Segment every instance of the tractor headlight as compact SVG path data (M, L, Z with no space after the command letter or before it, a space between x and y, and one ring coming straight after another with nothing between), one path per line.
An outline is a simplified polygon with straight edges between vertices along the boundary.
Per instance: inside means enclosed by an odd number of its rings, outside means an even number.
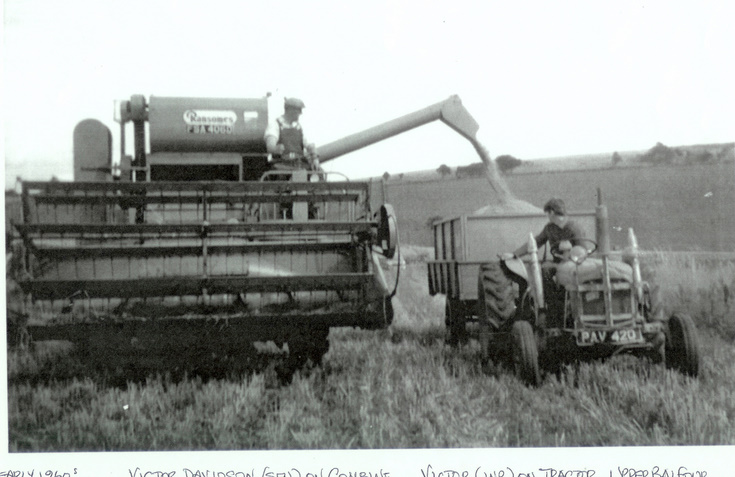
M587 255L586 249L582 246L577 245L572 248L570 252L570 258L574 263L578 265L582 263L586 259Z

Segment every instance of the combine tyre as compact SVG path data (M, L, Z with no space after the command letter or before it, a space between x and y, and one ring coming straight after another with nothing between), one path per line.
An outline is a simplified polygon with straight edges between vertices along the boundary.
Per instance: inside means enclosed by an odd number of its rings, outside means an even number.
M698 341L695 326L690 316L683 314L673 314L668 322L666 336L665 359L666 367L674 369L682 373L696 378L699 374L700 360Z
M277 367L280 379L285 382L290 382L294 372L305 367L309 368L321 365L323 357L329 351L329 343L328 339L329 327L319 327L311 328L303 326L301 327L294 327L288 339L288 344L289 352L288 357L280 367Z

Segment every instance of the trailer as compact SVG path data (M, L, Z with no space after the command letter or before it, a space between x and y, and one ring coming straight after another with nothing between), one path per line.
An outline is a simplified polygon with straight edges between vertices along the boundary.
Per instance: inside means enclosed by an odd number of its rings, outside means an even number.
M502 254L511 252L527 241L529 232L535 234L542 229L548 220L545 214L539 211L538 213L525 213L503 212L482 215L466 214L433 222L434 260L427 261L429 294L433 296L439 294L446 296L445 313L445 321L448 343L454 345L467 340L467 324L478 322L478 274L481 265L498 258ZM588 238L595 235L595 211L569 212L569 217L577 223ZM549 249L545 245L539 253L543 260L552 260Z

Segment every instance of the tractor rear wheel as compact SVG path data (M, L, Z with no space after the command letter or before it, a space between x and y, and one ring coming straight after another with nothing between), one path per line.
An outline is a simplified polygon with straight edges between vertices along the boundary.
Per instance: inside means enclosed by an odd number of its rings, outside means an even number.
M481 358L485 365L490 357L490 349L491 334L501 329L513 315L516 309L515 300L515 293L512 282L502 268L500 262L491 262L480 265L478 280L478 315L480 331Z
M460 300L451 299L447 299L445 306L445 323L447 332L446 339L446 343L453 347L466 343L468 339L466 328L466 308Z
M516 376L527 384L533 386L538 386L541 381L539 366L537 345L533 329L530 323L526 321L518 321L513 324L511 332L512 336L512 350L513 366Z
M695 325L690 316L683 314L674 314L668 321L665 350L665 361L666 367L674 369L682 373L696 378L699 374L700 362L699 344Z
M515 300L515 293L512 282L508 276L506 275L499 262L492 262L480 265L478 285L478 300L480 317L485 319L490 323L493 328L498 329L502 327L514 313L516 309Z

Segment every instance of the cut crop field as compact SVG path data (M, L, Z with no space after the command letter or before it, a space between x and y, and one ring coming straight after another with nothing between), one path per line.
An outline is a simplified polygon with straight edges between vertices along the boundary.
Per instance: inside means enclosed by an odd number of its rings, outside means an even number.
M268 374L233 375L219 380L193 375L178 380L164 370L141 381L114 384L106 373L91 369L62 343L39 345L25 351L9 351L9 439L11 451L166 450L209 449L329 449L672 445L735 444L735 307L732 294L735 289L735 262L663 253L646 256L645 277L659 283L667 314L675 310L689 313L697 324L703 357L700 377L694 380L650 362L623 356L566 369L559 377L549 374L539 388L526 387L500 364L482 372L476 339L459 350L444 345L444 298L428 296L425 259L428 250L404 246L406 265L402 268L394 324L386 331L333 329L330 334L331 347L321 367L297 374L289 386L275 386ZM395 277L396 266L385 268L389 279Z

